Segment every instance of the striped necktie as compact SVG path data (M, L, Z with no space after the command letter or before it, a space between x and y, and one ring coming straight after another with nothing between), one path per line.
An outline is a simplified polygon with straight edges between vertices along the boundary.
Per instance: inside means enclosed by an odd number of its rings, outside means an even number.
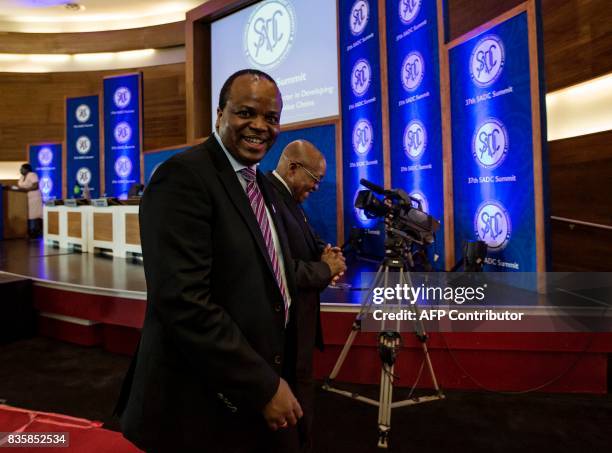
M240 170L240 173L247 182L246 191L253 211L260 227L272 266L276 280L283 298L285 309L285 325L288 320L288 309L286 289L282 279L279 259L273 242L271 229L267 214L263 197L261 192L256 182L256 171L251 168L247 167Z

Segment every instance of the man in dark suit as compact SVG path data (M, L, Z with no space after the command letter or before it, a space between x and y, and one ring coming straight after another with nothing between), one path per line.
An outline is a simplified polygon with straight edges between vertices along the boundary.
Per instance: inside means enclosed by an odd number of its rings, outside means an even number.
M287 231L298 289L298 294L294 301L295 315L292 319L290 331L297 347L296 365L295 369L296 395L305 415L298 423L302 452L312 451L312 434L314 387L312 376L312 356L315 345L322 349L323 345L320 317L320 292L333 280L338 278L346 269L344 258L339 248L323 242L311 227L300 205L313 192L317 190L326 172L326 162L324 156L312 143L302 140L297 140L289 144L283 151L275 170L266 175L282 199L279 212ZM334 209L330 215L336 215Z
M284 231L276 214L274 191L256 167L278 136L282 102L278 87L267 74L254 70L245 70L230 76L221 91L214 135L203 143L171 158L158 168L145 191L140 208L141 238L147 287L147 309L139 349L125 382L117 409L125 437L148 452L291 452L297 450L296 424L303 412L284 377L285 358L295 354L285 348L285 331L295 290L290 256Z

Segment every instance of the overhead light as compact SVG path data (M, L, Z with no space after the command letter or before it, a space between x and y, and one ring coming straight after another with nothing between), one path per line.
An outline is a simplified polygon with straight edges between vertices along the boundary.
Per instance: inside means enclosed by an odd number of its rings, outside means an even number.
M28 54L28 59L33 62L52 63L59 63L69 61L72 55L64 54Z
M116 53L108 52L103 53L94 53L74 54L73 57L75 61L86 62L96 62L109 61L113 59Z
M144 58L152 55L155 53L155 49L149 48L151 49L145 49L129 51L116 52L117 57L121 60L126 60Z
M612 129L612 73L582 83L546 94L548 137L549 141L595 133Z

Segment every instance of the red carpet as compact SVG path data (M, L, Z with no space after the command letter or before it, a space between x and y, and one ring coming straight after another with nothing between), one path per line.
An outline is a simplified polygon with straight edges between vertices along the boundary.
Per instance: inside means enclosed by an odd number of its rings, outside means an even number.
M106 453L110 451L114 453L137 453L141 451L126 440L119 433L103 429L101 422L89 420L51 413L38 412L4 405L0 405L0 432L17 434L40 433L68 433L69 447L44 447L45 453L60 452L69 452ZM0 438L0 447L5 451L25 452L30 451L40 451L40 447L31 447L9 448L9 437L3 434Z

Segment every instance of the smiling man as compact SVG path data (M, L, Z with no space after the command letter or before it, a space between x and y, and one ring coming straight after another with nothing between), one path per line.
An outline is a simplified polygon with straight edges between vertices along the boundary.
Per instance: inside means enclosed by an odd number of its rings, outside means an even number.
M285 335L294 288L294 278L284 230L276 216L274 190L255 167L278 137L282 102L278 87L267 74L254 70L243 70L231 76L221 90L214 134L205 142L166 161L155 173L143 197L140 209L141 238L147 287L148 304L139 350L126 379L118 407L124 436L148 452L202 451L221 452L291 452L297 449L296 422L302 415L302 410L285 379L286 358L295 354L286 348Z

